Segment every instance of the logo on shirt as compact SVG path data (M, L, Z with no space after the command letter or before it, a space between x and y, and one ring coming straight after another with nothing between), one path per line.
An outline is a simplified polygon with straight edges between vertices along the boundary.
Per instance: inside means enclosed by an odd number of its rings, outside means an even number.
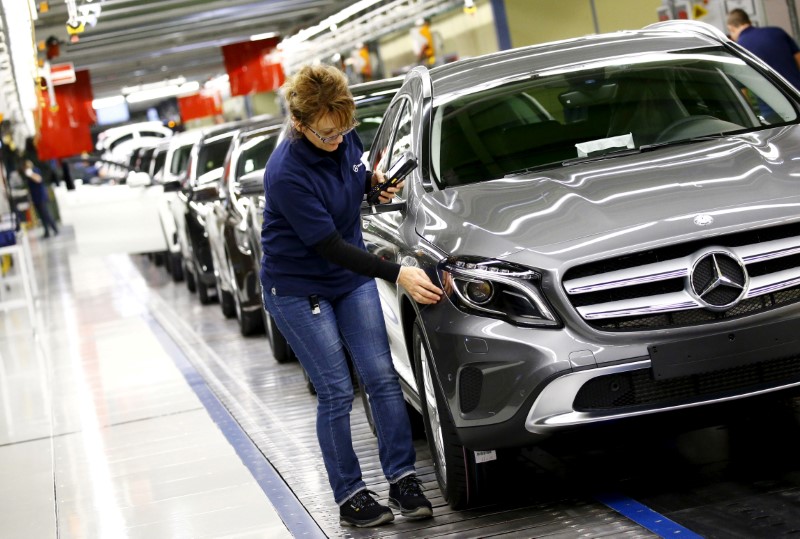
M358 163L353 165L353 171L357 173L360 167L366 165L362 162L360 162Z

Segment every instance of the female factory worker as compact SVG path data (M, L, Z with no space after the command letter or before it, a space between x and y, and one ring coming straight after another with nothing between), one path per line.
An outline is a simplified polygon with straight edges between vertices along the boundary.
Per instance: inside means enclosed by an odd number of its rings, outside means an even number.
M375 277L396 283L406 289L419 304L437 303L443 293L421 269L385 261L365 250L360 227L360 205L368 186L384 179L381 173L368 174L361 160L363 146L355 130L355 105L345 75L334 66L305 66L282 86L289 114L288 135L272 154L266 166L264 181L266 200L262 233L263 254L261 274L265 306L308 374L318 394L317 434L333 495L340 508L340 524L362 527L382 525L395 519L390 508L378 503L363 482L359 463L353 448L349 415L352 407L353 391L345 347L369 395L377 433L381 466L390 485L388 505L408 518L431 518L432 506L423 494L415 472L415 452L403 396L392 364ZM388 202L398 189L388 187L379 201Z

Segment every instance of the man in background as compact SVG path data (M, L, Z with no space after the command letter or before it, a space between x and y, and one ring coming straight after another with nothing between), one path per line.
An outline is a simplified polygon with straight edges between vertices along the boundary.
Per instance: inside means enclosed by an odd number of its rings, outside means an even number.
M740 9L734 9L728 14L727 25L731 38L743 47L754 54L780 74L796 88L800 90L800 49L797 44L783 29L776 27L753 27L747 12Z

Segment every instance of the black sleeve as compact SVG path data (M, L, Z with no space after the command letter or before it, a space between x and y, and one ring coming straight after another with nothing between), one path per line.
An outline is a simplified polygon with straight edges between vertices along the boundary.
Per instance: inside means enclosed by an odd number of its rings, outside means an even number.
M397 281L401 266L395 262L384 260L379 257L344 241L338 232L334 232L314 245L315 252L330 262L338 265L359 274L371 277L377 277L393 283Z

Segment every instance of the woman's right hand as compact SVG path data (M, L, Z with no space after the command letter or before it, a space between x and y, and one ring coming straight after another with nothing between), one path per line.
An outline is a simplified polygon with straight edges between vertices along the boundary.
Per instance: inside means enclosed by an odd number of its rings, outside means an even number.
M415 301L422 304L433 304L438 302L441 298L443 291L434 284L423 270L417 267L404 266L401 267L397 282L401 286L407 290Z

